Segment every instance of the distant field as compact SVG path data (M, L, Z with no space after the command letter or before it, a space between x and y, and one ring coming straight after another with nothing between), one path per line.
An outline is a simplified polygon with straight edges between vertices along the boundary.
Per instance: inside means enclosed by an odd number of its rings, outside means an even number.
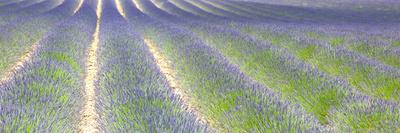
M262 133L289 132L380 132L391 133L400 132L400 2L393 0L316 1L308 0L223 0L19 0L0 0L0 132L157 132L181 132L185 133L198 132L231 132L235 133L250 132Z

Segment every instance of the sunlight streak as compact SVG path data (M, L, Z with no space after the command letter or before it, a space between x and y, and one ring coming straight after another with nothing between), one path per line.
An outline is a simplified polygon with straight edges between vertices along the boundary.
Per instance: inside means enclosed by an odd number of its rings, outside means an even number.
M14 78L16 72L20 71L26 64L27 62L31 60L35 52L38 50L40 41L34 43L31 47L24 55L19 58L17 62L8 70L0 80L0 85L2 85L10 81Z
M80 9L82 6L84 2L84 0L80 0L76 8L74 9L73 14L73 15L77 13Z
M140 1L136 0L132 0L132 1L137 9L139 9L141 12L146 14L145 10L143 6Z
M156 45L152 40L148 38L144 38L144 41L149 50L156 62L156 64L160 70L163 75L165 76L168 83L172 90L172 92L180 98L184 107L188 112L192 112L194 116L199 122L203 124L208 125L214 128L213 131L217 129L222 130L222 128L218 127L217 121L213 119L208 117L199 111L198 107L196 106L195 105L193 100L191 100L189 96L185 90L181 88L181 86L178 80L176 80L177 73L171 68L172 64L168 59L166 59L158 49Z
M118 11L120 15L124 17L124 19L127 19L126 14L124 10L123 6L120 0L115 0L115 4Z
M99 45L99 38L100 26L102 11L102 0L99 0L97 4L96 11L97 18L96 27L95 31L93 35L93 40L90 46L88 53L88 57L86 63L87 74L85 78L85 99L86 99L81 118L79 132L90 133L99 132L97 118L99 117L95 107L96 101L96 96L95 89L96 91L95 81L97 77L98 69L98 64L97 60L98 60L97 54Z

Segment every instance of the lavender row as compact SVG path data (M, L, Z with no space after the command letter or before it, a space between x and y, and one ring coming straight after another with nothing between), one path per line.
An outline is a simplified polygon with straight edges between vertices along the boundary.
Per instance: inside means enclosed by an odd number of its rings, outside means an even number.
M15 61L21 56L23 52L27 51L30 46L37 42L47 34L53 26L65 19L70 15L64 11L69 8L73 2L72 0L71 2L67 2L63 5L57 8L50 12L33 17L29 17L25 19L23 18L18 19L19 22L15 23L10 23L6 25L1 27L2 31L0 34L0 51L1 49L0 56L0 75L2 75L10 66Z
M314 118L305 113L301 108L296 107L289 103L281 101L279 94L271 92L261 86L250 82L240 71L223 60L222 56L199 40L193 36L193 34L177 27L171 27L171 24L164 24L156 22L143 22L149 24L145 29L145 35L155 42L161 53L167 57L167 59L174 63L173 69L178 73L179 81L183 87L184 91L192 97L190 102L196 103L199 108L199 111L207 117L215 121L214 126L219 130L232 132L245 131L261 132L272 131L319 131L323 130Z
M83 98L81 92L83 88L83 84L82 80L84 75L84 70L82 69L84 65L85 50L90 42L92 33L94 28L95 16L94 12L90 8L85 8L77 15L56 26L48 37L40 42L40 48L35 54L32 60L27 63L21 71L16 72L16 75L11 82L0 87L0 132L75 132L80 117L79 112L82 105Z
M360 26L353 27L353 29L342 29L341 27L335 26L331 26L327 25L321 27L317 26L313 26L316 28L311 28L308 26L297 26L297 28L293 29L295 31L305 33L307 37L313 39L320 40L326 44L329 44L333 47L345 48L347 50L357 52L354 54L361 54L361 55L383 63L384 64L397 68L400 68L400 60L397 59L400 58L400 47L396 46L399 40L394 37L396 33L396 29L383 31L376 31L379 29L384 29L387 27L381 26L373 27L369 26L369 29L376 29L374 30L370 30L364 29L358 30ZM321 29L324 28L325 30Z
M385 104L381 105L391 108L399 107L391 104L391 102L373 98L366 96L353 88L347 82L340 79L337 79L323 73L307 64L305 64L296 57L288 53L288 51L268 43L259 41L253 37L245 35L231 29L208 24L200 24L196 23L190 26L205 42L218 50L231 62L238 65L241 70L250 77L264 85L268 86L277 91L281 92L288 98L293 100L297 103L301 104L307 111L311 112L319 118L321 123L329 124L331 120L329 111L343 108L342 107L342 101L355 96L365 96L367 99L380 101ZM388 120L383 117L376 121L381 122ZM368 112L368 108L363 108L365 112ZM398 110L391 110L395 113L398 113ZM389 121L392 123L396 123L398 121ZM346 116L351 117L352 115ZM395 126L390 127L394 128Z
M198 122L191 112L188 112L183 108L182 103L177 96L173 94L165 78L159 71L152 56L138 33L135 33L136 25L131 26L121 18L113 7L106 5L103 18L100 34L101 44L99 54L100 55L101 69L99 73L98 86L98 102L96 106L100 113L101 120L100 121L102 129L107 132L205 132L209 130L206 126Z
M262 40L271 42L272 44L286 49L293 54L297 56L297 58L306 62L326 73L333 76L337 76L348 81L353 86L362 92L373 96L390 100L398 99L398 95L397 90L400 83L398 79L398 70L393 68L360 55L356 53L350 52L345 49L331 47L327 44L301 38L299 35L295 35L288 29L283 28L278 25L269 27L257 26L249 26L245 28L241 28L243 32L249 33ZM293 36L287 36L286 33Z
M1 9L6 11L0 12L0 16L1 20L0 22L2 25L5 24L15 22L19 22L18 20L29 18L45 13L54 9L63 4L65 2L62 0L47 0L37 3L34 1L26 1L22 3L18 3L15 5L7 5L10 7L2 7ZM30 3L34 4L32 5L28 4ZM70 1L70 3L72 2L74 1Z

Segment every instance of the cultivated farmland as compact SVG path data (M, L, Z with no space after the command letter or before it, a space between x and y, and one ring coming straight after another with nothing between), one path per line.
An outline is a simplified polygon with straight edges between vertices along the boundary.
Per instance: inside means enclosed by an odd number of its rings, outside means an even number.
M340 0L336 1L322 0L318 1L306 0L124 0L0 0L0 132L126 132L229 133L253 132L257 133L294 132L378 132L396 133L400 130L400 1L392 0Z

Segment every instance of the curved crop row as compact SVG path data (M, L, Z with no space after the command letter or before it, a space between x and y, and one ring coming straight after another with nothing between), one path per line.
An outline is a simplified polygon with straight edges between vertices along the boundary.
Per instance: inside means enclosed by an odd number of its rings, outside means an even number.
M82 81L84 73L83 67L84 63L85 50L87 46L81 44L88 44L91 38L91 32L94 28L94 15L90 13L90 9L86 8L83 12L64 22L52 30L52 34L46 39L41 42L41 47L34 57L16 76L12 82L0 87L0 132L73 132L76 130L79 118L79 112L82 105L82 100L81 89L84 87Z
M191 34L179 29L165 27L166 25L160 24L156 29L154 24L146 28L145 35L154 41L162 54L174 64L173 70L177 73L179 81L185 90L191 97L190 102L199 107L199 111L216 122L213 127L220 131L237 132L256 131L254 132L277 131L303 131L322 130L314 120L303 113L300 108L293 107L288 103L280 101L279 94L272 93L268 91L260 86L250 82L235 68L229 65L218 55L211 49L200 41L190 36Z
M98 99L97 107L100 113L101 120L100 121L102 130L109 132L200 132L204 132L208 130L206 126L199 123L190 112L186 112L181 106L181 102L178 97L171 92L170 87L167 83L164 77L159 71L156 66L155 61L152 57L143 41L133 30L137 27L131 26L119 16L115 15L117 11L107 10L104 15L100 33L101 45L99 53L101 65L97 87L98 89Z
M248 27L244 26L241 30L252 35L261 40L267 41L274 45L284 48L295 55L300 59L310 64L320 70L328 74L342 78L349 81L349 83L357 89L365 93L375 97L391 100L399 99L400 93L399 89L400 83L399 75L398 71L376 62L371 61L371 59L361 56L357 53L350 52L345 49L330 46L302 38L302 36L294 33L290 33L287 35L281 33L283 30L279 27L273 26L269 28L255 27Z
M69 8L69 4L65 3L67 4L62 6L52 11L32 18L21 18L19 23L11 23L1 27L2 30L0 38L0 75L3 75L5 71L11 67L12 62L16 62L21 55L28 50L29 47L36 42L37 42L47 34L50 30L52 28L63 20L69 17L69 14L64 11Z
M331 110L340 110L348 106L344 105L343 101L364 95L356 91L352 91L351 87L339 79L333 79L328 75L324 74L302 62L288 54L287 51L273 45L261 42L249 36L242 35L231 30L211 25L207 25L193 24L191 28L208 44L220 51L228 60L234 64L238 65L241 70L248 76L266 86L270 87L276 91L282 92L285 97L303 106L307 111L312 113L319 119L321 123L326 124L332 123L331 114ZM382 124L374 125L362 125L363 129L367 128L378 129L384 127L382 122L389 122L392 126L388 129L393 129L398 121L394 119L385 119L388 117L378 117L373 120ZM390 104L390 102L378 99L382 104L384 106L391 109L398 107L397 104ZM388 109L390 115L394 118L398 117L399 110L394 110ZM366 106L359 110L363 112L373 112L378 113L379 111L372 111ZM361 103L355 101L351 104L369 104L369 102ZM375 99L365 95L366 99L373 100ZM361 126L353 121L354 127ZM341 129L344 127L338 127L334 126L333 128ZM349 113L346 118L351 117ZM367 116L366 113L361 116ZM340 117L344 120L346 117ZM379 116L385 115L381 113Z

